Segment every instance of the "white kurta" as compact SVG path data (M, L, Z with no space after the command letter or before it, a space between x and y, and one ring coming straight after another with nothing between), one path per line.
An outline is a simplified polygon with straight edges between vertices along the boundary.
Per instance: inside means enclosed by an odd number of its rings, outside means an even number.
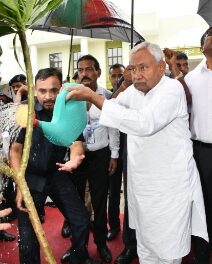
M188 124L188 116L185 95L182 85L176 80L164 76L159 83L150 91L145 95L141 92L135 89L133 85L115 99L105 101L103 106L100 123L104 125L116 128L123 132L128 134L128 197L129 217L130 227L136 229L137 239L140 239L145 246L160 258L165 259L177 259L182 257L189 253L190 249L190 242L191 234L202 237L208 241L203 198L199 176L193 156L192 145Z

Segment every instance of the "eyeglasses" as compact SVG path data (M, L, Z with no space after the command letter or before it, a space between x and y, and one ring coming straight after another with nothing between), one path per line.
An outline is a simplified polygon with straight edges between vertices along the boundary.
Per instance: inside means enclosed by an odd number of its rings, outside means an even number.
M138 71L144 73L149 69L149 66L148 66L144 64L140 64L142 65L135 66L131 65L129 69L130 69L132 73L136 73Z
M111 74L111 76L110 74L111 78L120 78L124 75L122 74Z

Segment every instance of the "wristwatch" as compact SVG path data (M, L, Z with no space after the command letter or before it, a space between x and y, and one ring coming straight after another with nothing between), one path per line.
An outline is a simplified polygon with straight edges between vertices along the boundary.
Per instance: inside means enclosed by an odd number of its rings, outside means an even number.
M181 72L174 78L178 80L179 78L183 77L183 73Z

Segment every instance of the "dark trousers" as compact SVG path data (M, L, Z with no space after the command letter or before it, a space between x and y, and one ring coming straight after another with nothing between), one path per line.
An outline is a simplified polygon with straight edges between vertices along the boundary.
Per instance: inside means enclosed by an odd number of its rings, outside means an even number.
M124 191L124 201L125 199L124 208L124 216L123 229L123 233L122 235L125 248L135 250L135 252L137 248L137 244L135 230L130 228L129 225L128 207L127 188L127 153L125 150L123 153L123 173Z
M112 229L119 228L120 226L120 217L119 219L120 211L120 193L122 180L123 162L122 157L119 157L117 163L117 167L116 171L113 175L109 176L109 190L108 209L108 222L111 230Z
M13 180L9 177L8 176L7 182L7 186L5 190L4 189L4 194L3 194L6 201L6 205L7 209L8 207L12 209L12 212L15 216L17 212L17 209L15 199L16 196L13 184Z
M100 247L106 245L107 225L107 200L109 180L108 171L110 152L108 147L95 151L90 151L86 152L85 157L81 165L77 170L72 176L73 181L77 188L82 199L84 200L86 181L88 180L92 204L94 212L94 223L93 228L94 242Z
M89 231L88 226L89 223L87 211L77 191L70 178L70 174L68 173L55 172L50 176L48 184L42 192L35 191L31 190L31 194L33 198L35 205L39 215L42 214L45 201L48 195L54 201L58 208L61 212L68 220L70 224L72 231L72 238L71 257L70 261L73 263L80 263L88 257L87 247ZM18 222L20 238L19 247L20 264L40 264L40 249L39 244L33 229L27 213L19 211L18 214ZM47 217L47 221L54 221L54 219L48 219Z
M193 143L194 157L199 171L202 188L205 206L206 218L209 237L209 244L204 240L201 238L197 237L193 237L192 240L197 261L197 264L205 264L209 263L209 252L212 248L212 190L212 159L211 161L212 153L212 144L202 143L198 141L193 141Z

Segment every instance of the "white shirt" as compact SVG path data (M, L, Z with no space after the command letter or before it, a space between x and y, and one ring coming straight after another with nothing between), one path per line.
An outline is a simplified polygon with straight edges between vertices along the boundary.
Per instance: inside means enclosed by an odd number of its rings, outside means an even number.
M120 139L119 130L112 128L107 127L99 124L99 119L101 114L101 110L100 110L94 105L92 105L87 113L88 117L88 122L90 125L92 127L95 141L95 143L93 143L89 144L85 142L84 144L87 151L95 151L103 148L109 145L109 147L111 151L111 158L118 158L119 156L119 144ZM98 86L96 92L96 93L101 95L105 98L108 99L110 98L112 93L106 89ZM85 138L86 138L86 133L88 125L87 125L83 133Z
M199 176L193 156L192 143L190 139L190 132L188 126L188 120L187 105L184 90L179 81L164 76L157 85L145 95L145 94L137 90L133 85L120 94L116 99L104 101L100 121L101 124L117 128L121 131L127 134L128 158L128 175L127 179L128 193L129 223L131 228L135 228L136 232L137 242L143 244L158 257L164 259L177 259L182 257L189 253L191 234L199 236L208 239L203 198Z
M191 114L191 118L190 125L192 137L194 140L198 140L202 142L208 143L212 143L212 70L208 69L206 64L206 60L203 60L195 69L191 71L186 75L184 79L187 85L192 97Z

